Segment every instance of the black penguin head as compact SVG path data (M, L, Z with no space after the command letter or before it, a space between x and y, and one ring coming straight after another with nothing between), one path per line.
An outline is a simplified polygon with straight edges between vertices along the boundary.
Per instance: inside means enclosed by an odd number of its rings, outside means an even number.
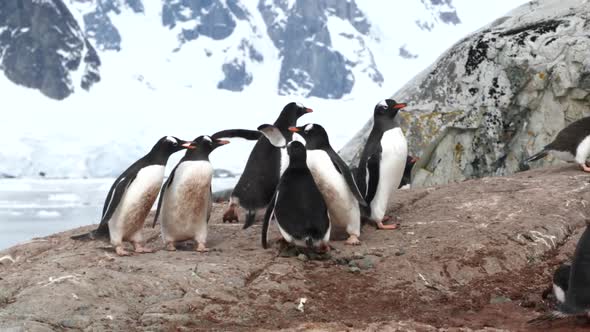
M286 105L281 112L275 124L277 127L286 129L290 126L295 126L298 118L305 114L313 112L313 110L304 106L300 103L296 102L291 102Z
M165 136L161 138L157 142L151 150L160 154L167 154L168 156L174 153L183 149L195 149L193 142L185 141L173 136Z
M186 156L192 159L200 159L197 157L208 157L211 152L220 146L230 143L228 140L215 139L207 135L203 135L194 139L191 143L195 148L186 152Z
M395 117L400 110L401 110L408 105L404 103L398 103L392 99L381 100L375 107L374 110L374 120L376 124L380 124L390 123Z
M287 151L289 155L289 167L298 168L302 167L306 167L306 149L302 142L296 141L292 141L287 144Z
M289 131L299 134L305 141L305 145L307 149L311 150L318 149L322 149L326 148L330 146L328 135L324 128L321 125L312 123L297 127L289 127Z

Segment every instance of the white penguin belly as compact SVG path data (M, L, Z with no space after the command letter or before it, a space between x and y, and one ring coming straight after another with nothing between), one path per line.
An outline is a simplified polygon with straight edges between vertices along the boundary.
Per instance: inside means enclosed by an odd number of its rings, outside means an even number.
M175 172L174 178L170 187L166 190L161 212L162 234L164 241L181 241L193 239L203 243L206 240L208 215L212 203L210 189L213 169L209 161L185 161L180 164Z
M125 192L114 213L110 220L108 221L110 234L111 239L117 242L120 240L129 240L130 237L142 229L146 218L157 197L164 175L164 165L151 165L140 170Z
M586 136L578 146L576 152L575 161L579 164L584 164L590 155L590 136Z
M345 227L350 232L355 233L358 237L360 234L360 214L358 202L351 191L343 175L338 172L327 153L322 150L309 150L307 153L307 164L328 208L330 219L330 223L338 227Z
M371 218L374 220L382 220L386 212L388 203L391 196L398 187L403 176L407 155L407 141L402 131L399 127L388 130L384 133L381 140L381 145L382 149L381 158L379 169L379 179L375 196L371 203Z
M289 156L287 151L286 148L280 148L280 172L279 176L281 176L288 167L289 163Z

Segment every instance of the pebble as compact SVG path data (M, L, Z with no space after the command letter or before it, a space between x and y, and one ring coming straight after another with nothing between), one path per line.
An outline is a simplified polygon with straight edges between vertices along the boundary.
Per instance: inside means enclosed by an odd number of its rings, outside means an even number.
M349 272L354 273L360 273L361 269L360 268L355 266L351 266L350 268L349 266Z
M306 262L310 259L304 254L302 253L298 255L297 258L299 260L303 262Z
M491 297L490 302L490 304L497 304L509 302L513 301L510 298L502 296L494 296L496 297Z
M357 266L362 270L366 270L371 269L374 267L374 261L370 257L366 257L357 262Z
M355 259L360 259L364 258L364 255L363 254L359 252L354 252L352 258Z
M405 254L405 251L403 249L399 249L399 250L395 252L395 256L401 256Z

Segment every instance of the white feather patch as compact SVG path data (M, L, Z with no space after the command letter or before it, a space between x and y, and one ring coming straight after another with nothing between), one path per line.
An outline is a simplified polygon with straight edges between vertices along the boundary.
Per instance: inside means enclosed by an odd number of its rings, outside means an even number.
M586 136L578 146L576 152L575 161L579 164L584 164L590 155L590 136Z
M387 107L387 104L385 100L383 100L378 103L379 106L383 106Z

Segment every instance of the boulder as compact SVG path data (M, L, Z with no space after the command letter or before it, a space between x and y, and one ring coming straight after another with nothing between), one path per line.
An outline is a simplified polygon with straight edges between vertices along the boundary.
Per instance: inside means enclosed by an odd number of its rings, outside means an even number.
M75 241L68 238L97 226L89 226L39 239L1 251L0 257L9 256L0 266L0 330L61 330L112 331L147 330L151 331L234 330L420 331L524 331L527 321L549 307L540 295L549 286L554 267L569 257L589 217L590 187L588 176L571 165L522 172L512 176L477 179L448 185L406 190L391 201L388 213L400 221L400 230L380 231L365 225L361 235L361 247L344 246L345 233L333 232L333 249L328 257L301 259L296 255L280 258L277 244L265 251L260 244L260 223L244 231L241 224L222 224L223 206L215 204L209 226L209 254L198 254L188 245L176 252L163 251L158 228L145 227L144 232L149 246L160 250L153 254L117 257L108 243ZM549 326L546 331L582 331L584 327L571 320ZM360 267L353 274L350 270L351 261ZM273 225L270 239L280 235Z
M408 137L410 154L421 158L414 170L412 186L427 186L486 176L507 175L533 167L541 167L558 162L550 157L527 166L523 161L549 143L563 127L574 121L590 114L590 61L587 55L590 50L590 5L587 1L567 0L537 0L521 6L460 41L448 50L431 66L408 83L392 96L398 101L409 103L408 112L400 113L398 121ZM340 152L344 159L355 165L358 161L360 150L372 126L370 120ZM369 104L366 111L373 110Z

